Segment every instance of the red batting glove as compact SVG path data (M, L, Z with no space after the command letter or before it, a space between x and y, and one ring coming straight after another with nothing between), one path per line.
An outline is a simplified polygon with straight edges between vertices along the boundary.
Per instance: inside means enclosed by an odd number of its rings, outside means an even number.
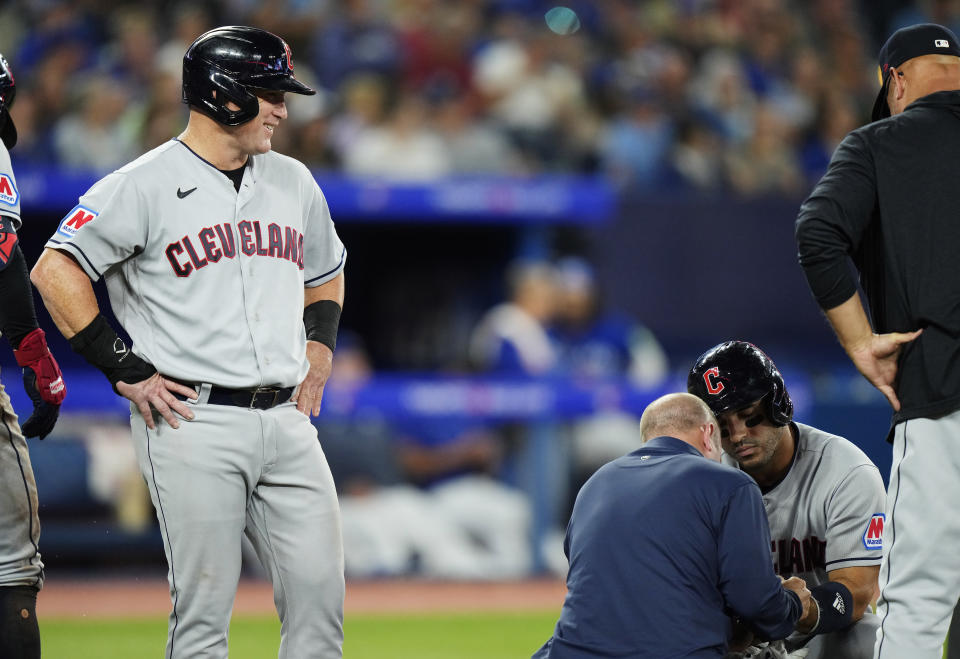
M37 328L24 337L14 354L18 365L22 367L24 387L34 406L34 410L30 417L21 427L26 437L38 436L41 440L51 432L58 418L60 405L66 396L66 389L59 366L50 352L45 340L45 335L42 329Z

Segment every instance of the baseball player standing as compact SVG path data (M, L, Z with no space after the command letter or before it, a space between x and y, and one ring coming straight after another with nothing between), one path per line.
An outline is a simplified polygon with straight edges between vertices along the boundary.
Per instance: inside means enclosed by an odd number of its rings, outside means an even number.
M960 271L956 264L960 241L956 218L960 197L956 174L960 171L960 45L955 34L938 24L921 24L897 30L881 49L879 57L882 86L874 108L874 122L849 133L837 148L827 172L801 207L796 226L799 259L811 289L847 353L860 372L886 396L894 411L892 422L893 456L887 500L886 551L881 568L879 609L882 621L875 652L880 659L932 659L941 657L941 648L960 590L960 554L956 551L960 522L955 506L960 493L960 367ZM852 257L870 305L870 324L848 264Z
M34 269L33 278L70 345L107 376L116 391L131 401L131 427L139 463L156 509L165 549L172 602L166 653L167 658L226 657L228 625L241 567L241 534L248 536L273 584L275 602L282 624L279 657L288 659L341 657L342 650L343 562L339 509L332 479L309 415L319 413L323 388L330 371L343 293L345 250L336 233L323 195L305 165L271 151L271 136L287 114L284 92L313 95L314 91L294 78L290 49L282 39L258 28L229 26L199 36L183 57L183 96L191 111L186 132L95 183L63 220ZM104 277L112 309L133 342L129 348L99 312L90 282Z
M731 341L716 345L698 358L688 374L688 390L708 404L718 419L725 455L759 484L770 528L772 558L776 572L783 577L800 576L808 585L819 609L819 620L810 634L796 634L784 641L788 651L805 647L808 659L870 659L879 619L866 609L875 597L883 547L885 489L878 469L860 449L847 440L793 420L793 404L779 371L767 355L751 343Z
M38 327L25 258L18 243L17 231L21 225L20 198L8 150L16 144L17 132L8 111L15 97L15 81L7 62L0 54L0 183L0 291L3 301L0 305L0 330L12 345L17 362L23 369L24 386L35 408L29 419L20 426L4 388L0 383L0 656L18 659L40 659L40 639L36 613L37 594L43 583L43 565L38 547L40 530L37 491L25 437L38 436L41 440L54 428L66 391L58 365L47 348L44 332Z

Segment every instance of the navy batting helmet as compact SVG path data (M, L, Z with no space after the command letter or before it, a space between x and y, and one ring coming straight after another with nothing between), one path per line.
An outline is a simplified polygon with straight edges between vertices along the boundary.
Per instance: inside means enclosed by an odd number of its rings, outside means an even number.
M281 91L312 95L315 91L294 78L290 47L279 37L262 29L242 26L226 26L209 31L202 35L188 48L183 60L183 100L222 124L230 126L240 125L256 117L259 111L259 102L250 89ZM227 102L232 102L240 108L234 111L227 108Z
M15 97L15 83L13 74L5 58L0 53L0 138L8 149L12 148L17 142L17 132L13 121L9 113Z
M782 376L771 359L755 345L741 341L728 341L711 348L699 357L689 372L687 384L688 391L705 401L716 415L741 409L762 399L766 404L767 416L774 425L782 426L791 422L793 414L793 403L788 393Z

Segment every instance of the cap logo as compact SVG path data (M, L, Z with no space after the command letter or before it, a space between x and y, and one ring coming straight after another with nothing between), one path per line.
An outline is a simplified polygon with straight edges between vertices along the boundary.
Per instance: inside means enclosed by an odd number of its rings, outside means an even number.
M294 67L292 60L292 52L288 44L284 42L285 54L286 52L287 67L291 73L292 71L293 73Z
M703 377L707 388L707 392L712 395L716 395L722 392L726 388L722 382L713 378L719 378L719 368L715 366L705 371Z
M942 39L939 39L935 40L935 47L942 48L948 48L949 44L948 40Z

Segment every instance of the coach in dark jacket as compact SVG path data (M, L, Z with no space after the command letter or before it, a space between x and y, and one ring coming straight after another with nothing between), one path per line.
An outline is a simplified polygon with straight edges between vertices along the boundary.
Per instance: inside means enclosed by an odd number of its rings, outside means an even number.
M876 654L882 659L938 659L950 616L960 594L960 518L955 509L960 496L960 314L960 45L952 31L935 24L920 24L896 31L880 51L880 68L883 84L875 106L874 122L850 133L837 149L828 170L801 208L796 227L800 261L813 293L857 369L886 396L894 410L891 431L894 457L889 484L884 538L885 552L880 572L882 633L878 637ZM848 262L852 257L869 304L872 325L868 321Z
M769 531L758 485L746 474L719 464L721 449L716 420L703 402L688 394L670 394L652 403L643 413L640 429L643 447L600 468L578 493L567 531L565 549L570 565L567 581L568 592L553 637L533 655L535 659L574 659L600 657L667 659L675 657L723 657L731 634L731 616L737 616L760 635L773 640L786 637L810 607L810 594L803 581L795 577L782 584L772 569Z

